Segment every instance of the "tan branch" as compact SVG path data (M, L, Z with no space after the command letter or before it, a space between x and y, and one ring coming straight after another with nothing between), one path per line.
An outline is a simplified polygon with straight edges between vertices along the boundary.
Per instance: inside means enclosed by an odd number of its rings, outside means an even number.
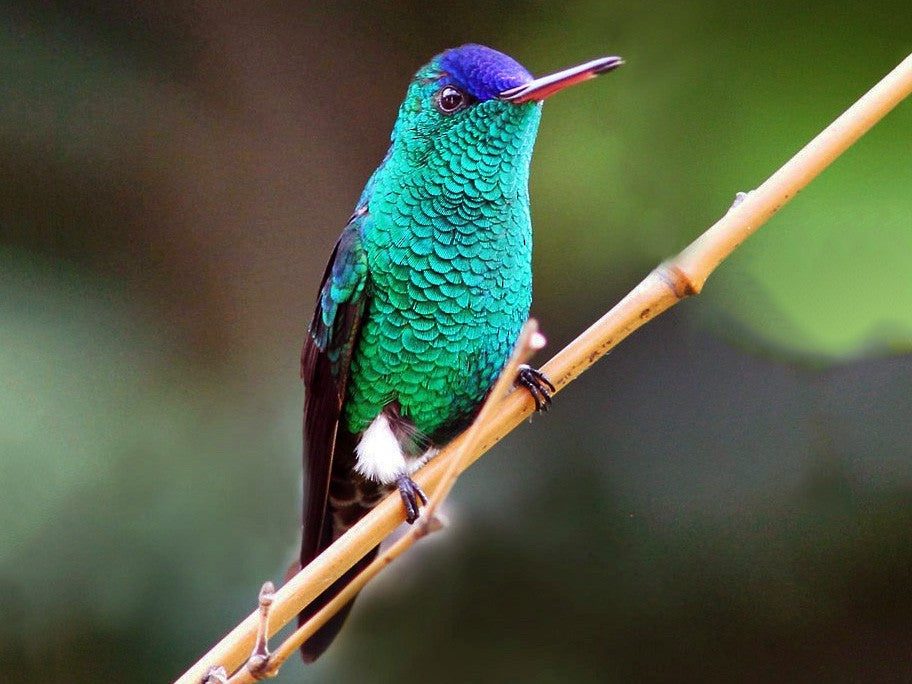
M654 270L618 304L547 363L543 369L559 391L629 334L688 295L699 293L712 271L739 245L890 110L912 91L912 54L758 188L677 256ZM292 620L298 612L401 523L404 517L399 497L394 495L384 501L274 594L268 630L273 633ZM198 684L213 666L221 665L233 671L245 662L256 639L260 618L259 611L252 613L177 680L178 684ZM478 421L476 447L467 450L463 467L467 467L535 410L533 399L525 392L513 392L500 403L490 421ZM462 434L416 475L415 480L427 491L435 492L452 459L460 453L468 435Z

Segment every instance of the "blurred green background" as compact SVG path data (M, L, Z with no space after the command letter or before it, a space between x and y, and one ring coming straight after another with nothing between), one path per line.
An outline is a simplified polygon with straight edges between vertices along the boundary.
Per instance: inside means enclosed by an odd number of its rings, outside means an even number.
M170 681L252 609L261 582L280 579L296 551L301 490L298 353L325 260L368 175L382 157L400 98L412 73L439 50L473 40L507 51L539 75L605 53L625 56L624 69L547 102L532 170L536 287L534 310L555 352L663 259L675 253L726 210L736 192L754 187L911 51L912 17L907 0L865 3L595 2L422 3L144 2L4 2L0 51L0 663L16 682ZM912 102L905 102L720 267L703 293L637 333L560 396L550 414L522 427L463 477L448 507L452 528L413 551L364 593L338 643L316 666L286 665L279 682L443 682L770 681L909 681L912 677L912 310Z

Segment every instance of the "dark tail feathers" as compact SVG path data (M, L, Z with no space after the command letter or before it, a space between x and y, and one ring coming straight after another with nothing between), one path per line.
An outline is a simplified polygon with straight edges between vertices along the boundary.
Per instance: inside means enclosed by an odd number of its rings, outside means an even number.
M345 621L353 605L354 598L334 615L307 640L300 649L303 660L307 663L314 662L329 646L337 635ZM356 575L374 560L378 553L379 545L362 558L350 569L320 595L298 615L298 625L302 624L322 608L352 580Z

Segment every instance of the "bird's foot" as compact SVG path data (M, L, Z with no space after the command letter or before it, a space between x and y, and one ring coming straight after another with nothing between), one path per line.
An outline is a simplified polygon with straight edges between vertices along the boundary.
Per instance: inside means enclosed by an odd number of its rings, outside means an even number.
M414 523L419 517L419 506L427 504L428 500L426 495L408 475L402 474L395 480L404 505L406 513L406 521L410 524Z
M545 375L540 371L526 364L520 364L519 370L515 384L524 387L531 395L535 403L537 413L538 412L548 411L552 402L552 394L556 391L555 387Z

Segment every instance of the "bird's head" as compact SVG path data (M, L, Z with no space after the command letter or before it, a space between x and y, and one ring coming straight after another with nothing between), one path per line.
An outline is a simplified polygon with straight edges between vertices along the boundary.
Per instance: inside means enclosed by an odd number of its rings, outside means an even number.
M447 156L454 148L465 149L467 145L484 148L491 144L504 153L531 151L540 115L540 104L547 97L565 88L616 68L624 62L618 57L604 57L537 79L513 58L485 46L470 44L442 52L418 71L409 88L393 133L394 148L399 148L411 162L423 163L431 156Z

